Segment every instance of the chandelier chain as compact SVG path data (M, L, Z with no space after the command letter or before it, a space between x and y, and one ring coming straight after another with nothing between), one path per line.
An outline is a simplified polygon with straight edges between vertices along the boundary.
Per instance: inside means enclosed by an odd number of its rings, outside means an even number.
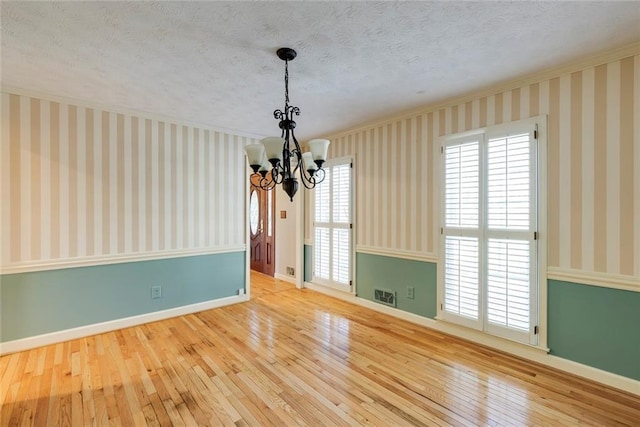
M289 92L288 83L289 79L288 70L288 61L285 61L285 111L289 104L290 100L289 99Z

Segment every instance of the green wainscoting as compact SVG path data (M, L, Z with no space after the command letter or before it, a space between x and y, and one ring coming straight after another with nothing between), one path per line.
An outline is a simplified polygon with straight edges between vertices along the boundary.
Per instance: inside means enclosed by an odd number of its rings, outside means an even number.
M374 302L374 288L390 289L396 291L398 309L429 318L435 318L437 306L436 287L437 281L436 264L427 262L361 253L356 253L356 284L357 296ZM414 298L410 299L407 295L407 287L414 287Z
M627 291L610 288L552 280L548 280L548 345L552 355L640 381L640 292ZM356 284L358 297L374 302L374 288L384 288L396 291L398 309L429 318L436 317L437 301L437 285L436 264L385 256L356 253ZM304 245L305 265L305 281L311 281L312 263L312 246ZM407 286L415 287L414 300L407 297Z
M157 260L133 262L4 275L0 276L0 296L1 320L0 343L52 332L208 301L236 295L239 289L245 289L245 252L192 256ZM151 286L162 286L162 298L151 299Z
M548 344L552 354L567 359L627 377L640 380L640 293L601 287L578 284L562 281L548 280Z
M433 319L436 315L436 285L437 281L436 264L427 262L385 256L360 253L356 253L356 282L357 296L364 299L374 301L374 288L390 289L396 291L398 309ZM312 246L304 244L304 280L308 282L312 281ZM410 299L407 295L407 288L410 286L414 288L414 298Z

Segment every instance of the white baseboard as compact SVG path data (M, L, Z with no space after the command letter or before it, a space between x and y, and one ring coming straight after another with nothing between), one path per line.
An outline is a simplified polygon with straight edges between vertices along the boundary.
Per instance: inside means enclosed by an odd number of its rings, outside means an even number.
M0 355L8 354L66 341L76 339L120 329L202 311L248 301L249 298L247 294L217 299L169 309L98 323L74 328L40 335L6 342L0 344Z
M316 291L335 297L339 299L426 327L480 344L560 370L634 394L640 395L640 381L636 380L556 356L548 354L548 349L541 348L518 343L493 336L446 322L428 318L363 299L352 294L338 291L315 283L304 282L304 287Z
M274 276L274 278L280 280L285 281L292 284L297 285L297 282L295 277L290 276L279 273L275 273Z

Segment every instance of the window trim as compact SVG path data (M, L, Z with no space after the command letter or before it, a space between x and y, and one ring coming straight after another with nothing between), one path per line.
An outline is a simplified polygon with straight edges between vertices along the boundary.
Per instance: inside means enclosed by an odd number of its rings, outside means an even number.
M354 159L351 155L330 159L324 163L323 168L328 169L337 166L351 164L350 179L350 196L349 200L350 212L350 226L336 228L349 229L350 236L349 255L350 253L349 268L349 276L350 285L343 285L332 281L319 278L315 276L315 257L316 253L315 230L315 214L316 210L315 197L315 193L310 193L311 223L312 261L312 267L311 282L320 285L344 292L356 295L355 272L356 265L355 260L356 253L355 252L355 220L356 216L355 197L355 170Z
M538 283L537 299L531 303L537 305L537 343L533 344L520 341L514 341L520 344L537 348L546 349L548 340L547 321L547 175L547 114L534 117L490 126L459 133L442 136L436 139L436 148L441 155L445 146L453 141L470 140L481 138L481 152L485 150L484 142L488 136L492 136L498 133L507 133L514 129L520 130L524 127L537 125L537 156L534 163L537 168L537 265L536 272ZM500 338L509 339L509 337L491 334L485 326L487 322L485 308L486 283L480 293L480 312L482 316L478 321L464 322L449 322L444 309L444 265L443 236L441 231L444 227L444 203L441 199L444 195L444 172L442 156L438 156L434 166L436 175L440 180L434 189L434 195L438 221L437 232L438 236L437 243L438 256L437 267L437 309L436 320L471 328L479 332ZM484 159L481 165L481 175L482 185L486 188ZM481 271L486 270L486 265L481 265ZM484 210L480 215L485 215ZM484 187L481 193L484 194Z

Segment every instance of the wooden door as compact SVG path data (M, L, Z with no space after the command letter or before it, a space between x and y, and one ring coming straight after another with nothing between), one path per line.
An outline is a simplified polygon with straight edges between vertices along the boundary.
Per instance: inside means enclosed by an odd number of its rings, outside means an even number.
M250 269L272 276L274 275L275 267L275 249L274 245L275 241L275 203L273 191L265 191L252 186L250 194Z

